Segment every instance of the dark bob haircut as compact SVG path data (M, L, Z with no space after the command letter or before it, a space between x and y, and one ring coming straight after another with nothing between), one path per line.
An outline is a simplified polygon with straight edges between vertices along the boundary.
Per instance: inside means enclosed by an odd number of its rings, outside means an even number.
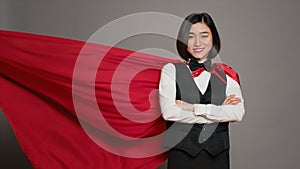
M191 26L196 23L200 22L204 22L210 29L212 33L213 43L213 44L212 48L208 54L208 59L211 59L215 57L219 52L221 47L219 35L216 27L210 15L206 13L192 13L186 17L181 26L179 31L176 43L178 53L184 60L188 61L190 57L191 58L195 58L187 51L188 38Z

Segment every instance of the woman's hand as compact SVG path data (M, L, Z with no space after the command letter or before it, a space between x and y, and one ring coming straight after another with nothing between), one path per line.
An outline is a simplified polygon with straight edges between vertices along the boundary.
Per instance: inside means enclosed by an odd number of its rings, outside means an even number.
M241 102L241 98L235 97L237 95L233 94L231 95L230 95L227 97L226 98L223 103L222 105L236 105Z
M193 113L194 109L194 105L183 101L181 100L176 100L176 102L177 106L178 106L184 110L188 111L192 111Z

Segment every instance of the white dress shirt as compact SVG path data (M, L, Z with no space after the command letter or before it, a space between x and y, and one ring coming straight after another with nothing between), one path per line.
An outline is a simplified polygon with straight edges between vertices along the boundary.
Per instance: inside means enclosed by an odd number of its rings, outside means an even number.
M184 123L202 123L225 122L233 122L235 121L240 122L243 117L245 112L244 107L244 102L239 84L237 82L227 75L226 76L227 80L226 93L226 97L232 94L234 94L241 99L241 103L234 105L225 105L203 104L194 104L194 112L181 109L175 102L176 96L176 72L174 64L168 63L162 68L160 81L159 86L159 92L160 106L162 111L162 115L165 120L172 121L176 121ZM201 93L204 94L207 89L210 80L211 72L203 71L199 76L194 78L194 80Z

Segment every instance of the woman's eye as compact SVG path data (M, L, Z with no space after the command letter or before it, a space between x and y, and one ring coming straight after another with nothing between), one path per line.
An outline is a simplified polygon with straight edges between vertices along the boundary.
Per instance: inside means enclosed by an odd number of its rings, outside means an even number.
M209 35L203 35L200 37L205 38L209 37L207 36Z
M193 38L195 36L189 36L189 38Z

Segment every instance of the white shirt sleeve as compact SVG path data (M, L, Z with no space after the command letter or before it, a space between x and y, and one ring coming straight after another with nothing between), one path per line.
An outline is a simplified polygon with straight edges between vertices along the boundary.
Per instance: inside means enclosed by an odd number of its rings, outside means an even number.
M237 95L235 96L241 98L241 103L240 103L236 105L224 105L204 104L194 104L194 111L195 115L201 115L207 118L208 119L219 122L240 122L242 119L245 113L244 105L244 101L240 87L238 83L230 77L226 75L227 79L226 96L233 94Z
M159 97L160 105L162 113L162 117L166 120L171 121L175 121L185 123L212 123L215 121L207 119L201 116L196 115L196 113L190 111L186 111L177 106L175 101L176 97L176 74L175 67L172 63L168 63L162 68L160 80L159 85Z

